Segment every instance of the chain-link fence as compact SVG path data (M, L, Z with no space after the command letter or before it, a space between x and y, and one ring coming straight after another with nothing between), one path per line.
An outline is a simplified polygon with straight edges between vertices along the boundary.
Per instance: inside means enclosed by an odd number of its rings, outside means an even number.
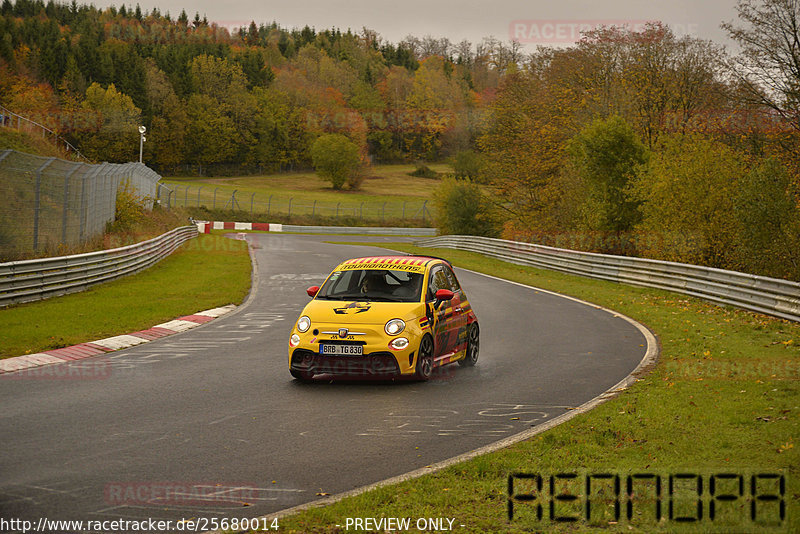
M338 202L318 200L306 197L245 191L211 185L184 185L172 183L167 185L159 184L158 199L163 207L205 207L212 210L230 210L247 213L253 216L258 214L287 216L305 216L338 219L345 221L392 222L422 225L432 224L433 220L430 203L426 200L362 201L342 201Z
M106 224L114 220L117 191L121 184L127 181L137 196L150 201L150 207L157 194L157 186L160 176L140 163L112 164L88 164L32 155L10 150L0 151L0 260L15 259L32 251L56 253L62 248L80 244L105 231Z

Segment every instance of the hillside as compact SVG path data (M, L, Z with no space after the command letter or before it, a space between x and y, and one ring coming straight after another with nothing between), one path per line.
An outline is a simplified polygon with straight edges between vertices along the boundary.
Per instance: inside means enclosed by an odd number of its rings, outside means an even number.
M39 136L17 131L7 128L0 128L0 151L8 149L12 149L17 151L41 156L50 157L67 158L66 154L58 149L54 144Z

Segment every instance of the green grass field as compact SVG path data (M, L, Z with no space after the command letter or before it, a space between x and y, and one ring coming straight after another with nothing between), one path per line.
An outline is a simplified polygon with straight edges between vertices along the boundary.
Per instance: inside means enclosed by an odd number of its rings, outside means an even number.
M650 327L659 337L662 353L655 369L621 394L598 407L532 439L413 480L373 490L322 508L313 508L279 520L283 532L342 532L346 518L365 517L455 518L456 532L800 532L800 454L795 442L800 434L800 324L718 306L685 296L518 266L472 253L443 249L424 249L398 243L385 245L392 249L444 256L462 267L573 296L617 310ZM647 496L655 488L642 481L635 492L633 520L626 519L626 498L621 498L621 518L615 522L612 497L613 487L605 484L603 496L594 501L593 521L550 522L546 481L539 498L545 503L542 521L536 517L536 502L517 502L513 520L508 520L508 475L515 473L541 474L578 473L579 481L558 486L580 495L586 474L608 473L621 476L623 486L628 474L655 474L663 476L662 521L655 520L655 501ZM705 516L696 524L668 520L668 475L688 473L703 476ZM758 522L750 520L750 476L773 472L786 477L786 520L779 522L779 501L757 501ZM709 519L709 480L716 473L743 475L743 496L731 502L717 502L715 521ZM694 479L676 486L675 516L695 514ZM585 517L585 501L558 502L557 515ZM780 491L774 482L758 478L757 491L763 494ZM737 494L736 480L718 481L717 492ZM534 485L518 479L514 494L533 492ZM780 524L773 528L762 521L774 519Z
M414 165L379 165L372 167L358 190L333 190L329 182L321 179L313 172L286 173L264 176L228 177L184 177L165 178L164 183L174 191L171 201L172 205L191 207L200 205L246 212L277 214L308 215L312 214L325 217L351 217L368 220L403 220L422 219L423 204L427 210L426 218L430 221L432 206L426 203L439 183L439 179L412 177L407 174L415 169ZM431 168L440 173L452 172L452 168L445 164L430 164ZM235 203L231 200L235 190Z
M31 303L23 304L0 310L0 358L38 352L144 329L180 316L223 305L241 303L250 288L250 261L246 243L242 241L227 239L219 235L201 235L185 244L171 255L143 272L95 287L83 292Z

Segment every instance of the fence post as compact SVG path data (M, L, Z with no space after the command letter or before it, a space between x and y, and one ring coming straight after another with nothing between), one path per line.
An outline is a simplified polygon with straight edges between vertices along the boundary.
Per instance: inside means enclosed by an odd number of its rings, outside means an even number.
M385 216L385 210L386 202L384 202L382 207L381 218L381 222L384 222Z
M251 196L251 209L250 211L251 217L252 219L254 208L254 197L256 193L254 192Z
M270 214L271 204L272 195L271 194L268 200L267 211L267 215L269 215Z
M339 216L339 208L341 203L339 202L338 201L336 208L336 218L340 217Z
M312 209L312 218L315 214L315 210L317 201L316 198L313 202Z
M289 218L291 216L291 212L293 197L290 197L289 202L288 210L288 214Z
M217 191L219 189L218 187L214 189L213 201L213 205L212 209L215 209L216 205L216 201Z
M83 167L83 163L78 163L65 175L64 182L64 192L62 218L62 234L61 243L66 246L67 234L67 221L69 198L69 181L71 177L79 168Z
M362 220L363 220L363 203L364 205L363 201L360 205L360 215L359 215Z
M188 207L188 195L189 187L191 187L187 185L186 187L184 203L184 207Z
M33 247L34 251L38 250L38 230L39 224L40 204L41 174L43 170L53 162L57 158L51 157L34 172L36 172L35 193L34 215L33 238Z
M402 218L403 222L405 220L406 212L406 205L407 201L404 201L403 204Z
M423 203L422 209L422 213L423 225L426 224L426 215L427 207L426 209L427 201L426 199Z
M200 193L203 188L203 186L199 186L199 188L197 194L197 207L201 206L200 205Z

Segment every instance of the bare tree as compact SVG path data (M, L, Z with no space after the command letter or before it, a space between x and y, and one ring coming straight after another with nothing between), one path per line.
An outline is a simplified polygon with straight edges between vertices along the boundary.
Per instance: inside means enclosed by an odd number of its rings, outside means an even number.
M742 51L729 65L756 100L771 108L787 121L795 129L800 131L800 35L799 31L800 17L800 0L739 0L737 7L739 19L746 25L739 27L730 22L721 25L732 38L741 45Z

